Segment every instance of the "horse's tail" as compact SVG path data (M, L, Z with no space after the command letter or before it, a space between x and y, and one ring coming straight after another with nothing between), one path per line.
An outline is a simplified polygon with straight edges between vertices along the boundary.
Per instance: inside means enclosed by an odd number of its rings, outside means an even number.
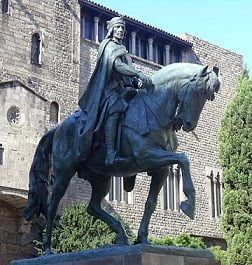
M39 216L41 212L46 218L47 207L48 191L49 180L48 179L49 175L49 171L51 167L51 155L52 149L53 137L57 128L57 126L46 133L40 140L35 153L29 174L29 186L28 201L26 206L24 210L24 216L27 221L33 219L35 215Z

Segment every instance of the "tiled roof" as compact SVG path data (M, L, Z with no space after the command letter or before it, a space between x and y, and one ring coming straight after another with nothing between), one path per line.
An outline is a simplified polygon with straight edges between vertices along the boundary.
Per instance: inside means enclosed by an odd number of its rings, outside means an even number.
M79 4L83 4L92 8L101 10L112 16L123 16L127 22L128 22L133 25L137 25L143 27L147 30L157 33L161 35L165 38L165 37L170 39L174 41L175 42L179 43L184 46L191 47L192 45L191 43L176 36L161 29L157 28L153 26L142 22L134 18L130 17L126 15L123 15L111 9L96 3L92 1L86 0L79 0Z

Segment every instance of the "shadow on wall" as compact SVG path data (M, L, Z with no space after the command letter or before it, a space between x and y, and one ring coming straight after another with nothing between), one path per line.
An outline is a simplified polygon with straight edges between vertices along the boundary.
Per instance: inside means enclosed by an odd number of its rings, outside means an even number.
M29 258L37 256L33 243L32 243L34 239L38 239L42 236L41 232L44 228L44 222L42 218L36 218L31 222L28 223L23 217L23 207L18 206L25 203L26 199L25 198L12 195L0 194L0 258L0 265L9 265L10 261L18 259Z

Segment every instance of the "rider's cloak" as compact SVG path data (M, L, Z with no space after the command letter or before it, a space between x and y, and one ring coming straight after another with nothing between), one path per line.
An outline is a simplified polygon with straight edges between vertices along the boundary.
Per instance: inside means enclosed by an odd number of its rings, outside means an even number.
M78 103L83 113L83 115L79 129L79 144L80 154L81 158L85 159L90 152L92 147L93 141L93 137L95 132L99 131L107 114L107 109L119 108L122 112L128 107L123 102L117 103L119 102L117 92L110 90L112 92L108 92L109 88L107 86L109 80L110 80L113 68L114 63L116 58L124 56L128 53L125 47L116 43L110 39L105 39L100 45L98 52L98 56L96 66L85 91L80 98ZM107 101L106 98L111 98Z

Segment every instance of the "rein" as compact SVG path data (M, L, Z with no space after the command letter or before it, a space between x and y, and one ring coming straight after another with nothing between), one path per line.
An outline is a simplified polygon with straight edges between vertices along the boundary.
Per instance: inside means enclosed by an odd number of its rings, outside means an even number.
M194 82L195 80L196 79L191 79L190 81L185 84L182 85L181 90L183 89L182 96L182 97L179 101L177 108L176 114L174 118L175 118L175 121L177 117L180 113L182 108L185 97L189 87L193 80Z

